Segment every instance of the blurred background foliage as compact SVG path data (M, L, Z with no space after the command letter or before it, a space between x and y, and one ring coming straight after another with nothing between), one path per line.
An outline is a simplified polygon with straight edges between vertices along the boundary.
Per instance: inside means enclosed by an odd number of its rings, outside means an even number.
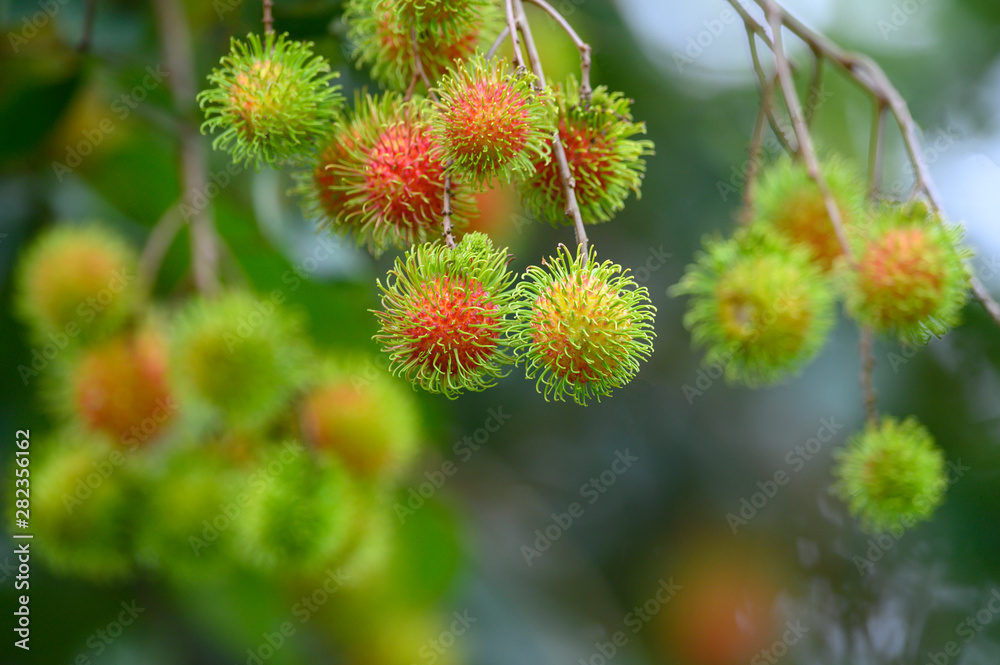
M929 427L948 459L970 467L952 486L936 517L883 549L863 534L829 493L831 452L862 424L856 329L843 321L822 356L797 378L775 389L752 391L709 379L680 322L684 302L665 296L708 232L729 232L740 200L719 183L738 183L758 105L741 24L729 23L679 69L677 57L721 16L726 3L661 0L563 0L558 5L594 48L595 81L627 93L657 146L642 194L612 223L592 228L591 238L603 257L633 268L658 308L656 353L632 385L591 408L546 403L516 371L496 389L452 402L419 394L429 451L399 498L450 459L459 467L441 492L405 522L391 572L361 598L335 598L266 662L432 663L438 661L422 649L463 611L478 619L439 662L502 663L603 663L616 630L625 630L628 643L613 655L618 663L724 664L783 660L790 663L923 663L953 640L962 647L947 663L996 663L1000 657L1000 617L993 615L968 642L958 628L1000 588L1000 499L997 456L1000 439L1000 334L977 304L967 306L964 326L913 355L892 342L878 344L876 382L885 412L916 416ZM63 220L102 219L140 246L150 229L179 196L178 141L169 81L143 89L143 79L163 61L155 18L149 3L98 0L90 53L76 53L85 13L82 1L2 0L0 12L0 264L0 417L5 465L12 459L14 429L30 428L35 442L54 426L16 367L31 362L32 345L11 312L11 269L22 247L48 226ZM842 44L872 54L897 84L936 151L931 165L953 218L966 222L982 277L995 292L1000 281L1000 7L995 0L801 2L788 6ZM152 573L119 585L98 585L52 574L35 558L32 581L33 647L28 659L5 640L3 662L243 663L288 616L296 596L255 577L172 586ZM213 200L216 225L233 254L225 263L261 292L288 284L282 278L315 252L316 235L286 191L293 185L286 172L238 172ZM323 348L372 351L374 281L390 264L342 245L290 293L291 306L307 314L311 335ZM337 0L279 0L274 12L277 29L316 42L350 89L371 85L350 62ZM260 4L235 0L187 3L199 86L234 36L259 29ZM831 71L826 80L831 94L816 118L820 145L864 164L870 114L866 97ZM480 227L511 247L519 271L571 236L524 218L503 193L485 197ZM188 239L183 231L167 255L154 291L166 301L190 291ZM545 17L531 9L551 79L561 78L576 68L576 52ZM783 468L792 478L734 534L727 518ZM118 616L120 603L135 598L146 611L99 655L89 639ZM585 512L529 565L522 553L576 500ZM580 487L609 468L620 450L639 459L590 505ZM628 617L670 579L681 589L633 635ZM466 460L455 447L484 425L493 408L511 418ZM826 418L844 426L800 467L786 457L818 432ZM887 164L906 192L909 185L899 141L891 134ZM762 651L787 638L788 620L808 628L789 650ZM228 156L211 153L210 173L226 174ZM14 603L10 573L3 573L3 607ZM0 560L13 561L11 538L2 538ZM55 6L33 31L23 23ZM856 557L874 559L861 574ZM802 49L794 57L808 70Z

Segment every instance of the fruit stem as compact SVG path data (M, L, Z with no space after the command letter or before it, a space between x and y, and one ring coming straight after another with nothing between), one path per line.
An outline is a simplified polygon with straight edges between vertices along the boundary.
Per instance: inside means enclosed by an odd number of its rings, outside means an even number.
M273 0L262 0L263 12L263 22L265 34L274 33L273 22Z
M591 46L584 41L559 11L545 0L524 0L539 7L549 14L570 38L580 52L581 66L581 81L580 90L581 100L585 108L589 105L592 92L591 82L592 50Z

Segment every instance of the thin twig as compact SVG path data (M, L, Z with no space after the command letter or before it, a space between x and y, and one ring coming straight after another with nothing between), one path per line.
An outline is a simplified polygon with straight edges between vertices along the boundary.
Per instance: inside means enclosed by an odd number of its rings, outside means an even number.
M549 14L570 38L580 53L581 67L581 74L580 95L584 106L588 106L592 91L591 83L592 47L582 39L561 13L545 0L524 0L539 7Z
M442 214L443 216L443 233L445 241L447 247L452 248L456 247L455 239L453 233L451 201L451 177L450 170L446 170L445 174L444 191L444 202Z
M764 89L761 94L761 103L754 129L748 149L749 162L745 179L742 214L744 223L749 224L752 220L757 176L763 159L763 141L764 129L773 99L774 78L768 78Z
M414 62L416 73L423 82L428 92L429 97L435 102L439 102L440 100L429 79L423 66L422 59L419 52L419 45L415 28L411 28L411 41L413 52Z
M747 33L751 55L752 64L758 79L762 96L769 87L773 92L774 82L765 72L758 51L754 32L748 28ZM791 155L797 154L797 150L791 145L774 113L773 99L768 105L766 111L768 121L774 134L784 150Z
M996 323L1000 326L1000 305L992 297L987 290L985 286L976 275L972 275L970 280L972 292L984 307L987 312Z
M876 100L873 104L873 116L870 139L868 165L868 191L871 198L876 199L881 183L885 121L885 107L881 102Z
M262 0L263 10L263 22L265 34L272 33L274 32L273 23L274 23L273 16L273 0Z
M822 85L822 79L824 68L824 59L822 53L813 49L814 62L815 61L812 78L809 86L806 106L805 111L805 118L807 126L811 128L817 110L820 102L820 97Z
M76 50L81 53L85 53L89 51L92 39L93 29L96 12L96 0L86 0L83 25L81 37Z
M506 24L511 37L514 63L519 68L524 68L524 63L521 51L514 9L514 0L505 0Z
M206 150L194 119L196 86L195 87L192 38L179 0L153 0L160 31L160 40L165 66L170 75L175 107L181 120L178 128L181 144L182 201L195 212L191 220L191 260L196 285L204 293L218 292L218 250L210 205L199 205L195 199L206 191L208 183Z
M499 49L511 34L510 26L505 26L486 54L486 59L491 60L496 54Z
M139 280L151 290L154 285L156 278L166 254L180 230L184 225L184 220L178 209L178 204L173 204L164 213L156 223L150 232L139 259L138 270Z
M867 326L863 326L860 331L859 347L862 360L861 379L864 406L867 420L877 425L879 418L877 403L877 395L874 385L873 376L875 364L874 347L874 335L872 329Z
M782 43L781 31L783 10L771 0L760 0L772 32L775 65L782 95L790 116L799 147L799 155L803 160L811 178L815 183L821 194L829 217L836 233L844 255L853 263L853 254L849 245L839 208L822 173L809 130L806 125L797 93Z
M559 172L564 195L566 199L566 215L574 221L576 239L581 259L585 256L588 248L588 239L578 202L576 197L575 182L570 170L563 142L557 128L554 136L553 147ZM517 29L521 31L531 66L538 81L539 89L545 89L546 81L543 68L521 0L508 0L515 12Z

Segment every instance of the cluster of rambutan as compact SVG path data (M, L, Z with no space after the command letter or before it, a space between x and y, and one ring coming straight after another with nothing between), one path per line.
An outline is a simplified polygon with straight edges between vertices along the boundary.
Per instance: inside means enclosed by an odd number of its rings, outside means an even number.
M846 162L834 157L823 162L822 172L843 222L850 257L846 256L820 190L803 164L786 157L767 167L758 183L747 224L729 238L707 238L704 253L671 292L690 296L685 322L696 344L706 347L706 362L723 365L728 381L753 386L770 385L793 375L820 352L832 325L838 298L853 319L877 333L917 346L955 326L968 296L969 280L966 263L971 253L963 247L960 228L948 224L922 204L867 203L863 183ZM943 493L943 460L927 431L911 419L901 424L887 418L881 425L871 422L866 431L853 439L841 459L837 489L868 528L883 529L902 519L919 519L930 515Z
M17 293L19 310L48 363L23 374L45 384L44 397L59 421L59 428L34 449L32 522L41 554L60 570L99 579L125 575L138 566L155 566L184 580L238 569L305 577L335 568L360 577L375 572L392 551L393 527L390 505L418 450L422 430L411 392L369 358L316 351L306 337L301 320L281 306L280 300L238 291L168 303L152 303L136 275L136 254L127 243L101 225L66 225L47 231L26 253L18 268Z
M373 75L387 90L379 95L357 92L352 109L341 115L339 99L328 85L327 65L284 36L233 42L233 49L210 78L213 87L199 96L207 115L205 130L222 131L215 144L241 161L251 156L271 165L287 160L291 152L303 167L296 176L306 212L323 226L353 236L376 256L391 247L406 250L385 282L378 338L392 358L392 369L419 387L448 396L492 386L506 364L522 360L546 397L586 402L628 382L651 351L653 311L647 295L619 265L598 262L593 251L561 251L541 267L530 267L515 289L506 249L495 249L487 237L470 233L456 247L451 229L461 230L475 211L475 195L495 185L519 185L525 208L543 220L572 225L562 174L552 157L555 138L561 136L579 210L585 223L609 221L632 192L638 196L652 142L638 138L646 128L632 119L630 99L601 87L583 92L575 80L546 90L534 75L478 53L482 36L500 33L498 4L492 0L350 0L344 16L359 65L371 65ZM302 114L321 107L330 113L305 122ZM313 131L321 123L327 132Z

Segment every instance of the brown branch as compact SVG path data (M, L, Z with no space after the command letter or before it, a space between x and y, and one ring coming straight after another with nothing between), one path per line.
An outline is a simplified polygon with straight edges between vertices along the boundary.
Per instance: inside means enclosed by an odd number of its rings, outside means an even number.
M274 32L273 22L274 24L273 15L273 0L262 0L263 12L263 22L265 35Z
M807 126L811 128L819 104L825 60L821 52L813 50L814 62L815 62L812 76L808 90L807 101L805 111L805 118Z
M774 87L774 80L766 74L762 65L756 43L754 32L748 28L747 33L751 55L752 64L760 85L762 98L765 91ZM794 155L797 151L789 142L774 113L773 97L766 110L766 115L772 131L783 148L789 154Z
M194 117L196 88L194 76L193 45L190 31L179 0L153 0L160 33L160 44L166 69L170 75L175 107L181 119L178 128L181 144L182 202L193 209L194 214L191 220L191 260L196 284L203 293L218 292L218 251L213 221L209 206L198 205L194 198L207 190L207 154Z
M423 66L422 59L419 52L419 45L415 28L411 28L411 42L413 51L415 71L424 84L428 92L429 97L435 102L439 102L440 100L429 79Z
M867 420L877 425L879 418L877 403L877 395L874 385L873 376L875 364L874 347L874 335L872 329L867 326L863 326L860 331L860 339L859 346L862 359L861 382L864 406Z
M514 0L505 0L506 25L511 37L514 63L519 68L523 68L524 64L519 41L517 24L514 9Z
M745 179L742 214L744 223L748 224L752 221L757 175L763 159L763 141L764 129L773 99L774 80L769 78L761 95L761 103L754 129L748 149L749 163Z
M558 167L564 195L566 199L565 215L573 220L579 253L582 261L588 249L588 239L575 191L575 182L570 170L564 146L558 128L554 135L553 147ZM539 89L545 89L546 81L543 68L521 0L507 0L508 5L515 13L516 28L520 30L524 40L525 46L533 72L538 80Z
M138 267L138 274L141 282L150 289L154 287L155 280L166 254L180 230L184 225L184 221L179 211L177 204L173 204L164 213L152 228L140 256Z
M510 27L505 26L486 54L486 59L491 60L496 54L499 49L508 38L511 33Z
M446 171L445 175L444 192L443 223L443 233L447 247L452 248L456 246L455 240L453 232L451 201L451 176L450 171Z
M973 274L970 279L972 292L981 303L992 319L1000 326L1000 305L991 296L982 282L977 276Z
M881 183L885 122L885 106L880 102L876 100L873 107L874 111L870 137L868 167L868 191L871 198L876 198Z
M584 41L559 11L545 0L524 0L537 6L550 15L574 43L580 54L581 66L581 77L580 94L584 106L588 105L592 94L591 79L592 57L592 47Z

